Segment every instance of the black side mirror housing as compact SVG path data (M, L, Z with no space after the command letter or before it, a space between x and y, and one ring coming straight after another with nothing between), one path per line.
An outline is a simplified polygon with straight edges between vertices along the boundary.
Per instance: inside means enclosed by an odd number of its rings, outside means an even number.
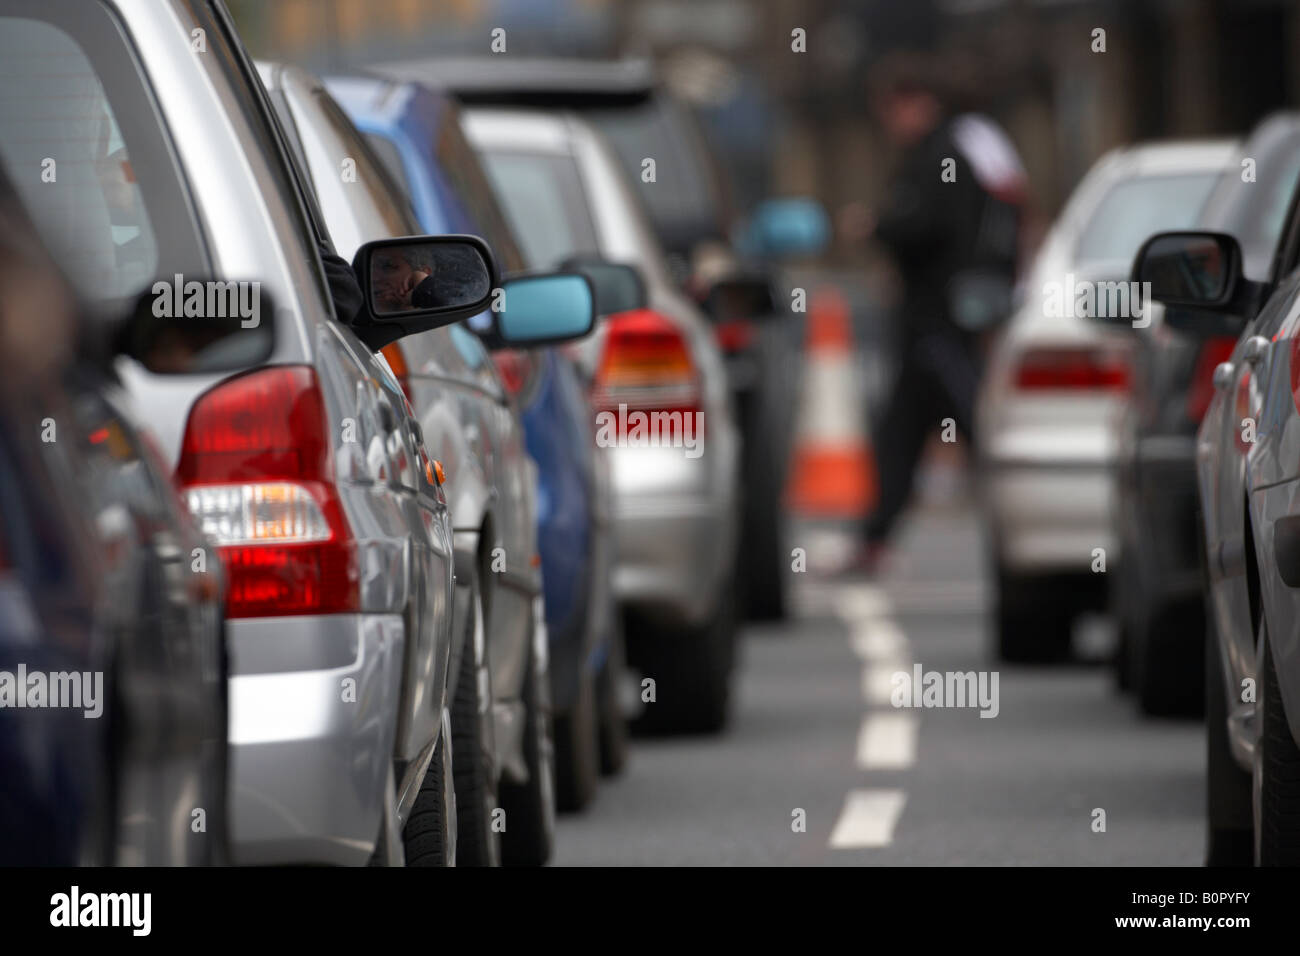
M714 322L725 322L739 319L754 320L781 316L782 312L778 307L769 276L761 273L742 273L722 278L714 282L704 290L700 304L702 311Z
M1238 241L1230 234L1214 232L1178 231L1157 233L1146 241L1135 256L1131 279L1142 284L1145 299L1162 302L1166 307L1165 321L1171 328L1203 335L1235 335L1258 312L1267 291L1267 284L1246 279L1242 270L1242 255Z
M595 296L595 312L598 317L645 308L648 303L648 294L644 279L639 269L632 265L612 262L598 258L578 256L570 258L561 264L560 271L581 273L589 280Z
M374 351L405 336L452 324L490 309L499 274L489 245L477 236L447 235L443 236L414 236L366 242L358 249L352 264L362 295L361 324L355 330Z

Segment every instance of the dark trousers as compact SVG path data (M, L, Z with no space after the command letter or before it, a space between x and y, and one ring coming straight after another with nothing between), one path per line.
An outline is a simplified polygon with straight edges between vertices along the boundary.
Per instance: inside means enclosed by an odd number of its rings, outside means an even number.
M900 369L876 426L873 445L879 480L879 501L865 528L868 543L884 543L910 499L916 469L930 434L942 428L944 419L953 418L960 440L969 443L972 434L973 414L979 377L979 362L975 343L958 333L932 333L903 343Z

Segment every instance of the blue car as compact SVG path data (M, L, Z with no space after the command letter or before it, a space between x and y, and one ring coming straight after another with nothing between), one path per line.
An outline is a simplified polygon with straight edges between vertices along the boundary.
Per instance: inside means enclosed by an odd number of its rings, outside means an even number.
M618 686L623 664L621 623L614 606L610 577L612 553L608 481L593 442L594 415L578 367L559 349L516 351L497 347L492 354L504 381L516 398L524 426L527 449L538 465L538 519L556 742L557 801L561 810L579 810L593 797L599 773L616 774L626 759L626 727L619 704ZM367 77L328 78L325 85L405 189L423 229L429 234L464 233L481 236L491 244L504 274L523 270L523 259L474 150L463 136L457 106L447 95L422 85ZM492 344L487 322L476 328Z

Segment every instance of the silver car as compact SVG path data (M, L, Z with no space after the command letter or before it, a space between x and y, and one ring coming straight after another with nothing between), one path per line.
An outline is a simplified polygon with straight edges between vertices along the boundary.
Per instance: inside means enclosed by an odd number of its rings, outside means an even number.
M550 728L535 684L548 682L546 656L532 651L535 641L546 641L536 537L536 467L525 451L522 427L479 336L462 324L409 337L383 351L407 392L428 443L444 466L455 536L458 634L452 649L451 690L458 820L458 863L492 865L501 858L495 819L498 778L503 776L507 792L535 792L531 805L507 804L505 839L550 842L555 810L550 763ZM259 70L316 194L335 249L349 257L366 241L419 233L414 213L371 149L316 77L294 67L259 63Z
M1019 291L1019 304L991 355L976 409L976 438L982 469L982 490L997 588L996 641L1000 656L1007 660L1054 659L1067 654L1073 620L1081 611L1106 607L1106 582L1122 560L1111 520L1115 502L1115 462L1122 414L1128 402L1134 334L1149 334L1160 319L1128 286L1128 273L1134 251L1150 231L1192 225L1217 178L1234 155L1231 141L1211 141L1124 147L1104 155L1082 180L1048 234Z
M638 266L646 283L649 307L604 318L595 335L578 346L579 361L591 380L597 441L609 458L613 490L616 549L614 587L621 604L630 611L627 644L630 662L655 682L655 702L648 704L641 721L652 727L716 730L726 722L735 640L735 549L737 529L739 440L730 405L723 357L703 316L678 291L640 203L607 144L587 122L569 113L484 108L465 111L466 132L479 150L531 268L546 268L591 257ZM681 429L637 434L637 421L677 413Z
M6 57L6 65L70 61L78 49L91 50L105 77L60 75L56 108L64 110L59 141L47 143L37 136L6 144L7 161L36 170L51 156L61 184L100 180L100 201L61 205L69 195L97 195L39 184L31 208L47 228L64 268L97 300L131 295L161 276L178 297L198 275L243 281L276 302L275 314L240 313L252 329L275 326L271 363L234 376L204 371L169 335L158 336L159 363L183 373L166 375L126 360L120 370L139 416L147 422L198 523L220 549L228 580L230 801L233 856L240 863L447 863L455 852L446 684L453 596L453 542L446 497L427 467L417 426L371 349L335 318L318 233L263 91L222 4L156 1L6 3L3 10L21 16L6 32L23 56ZM471 313L451 309L385 320L395 335ZM483 283L492 284L490 259L479 245L442 244L439 256L477 255ZM74 109L88 92L102 92L103 110Z
M1287 208L1276 255L1265 279L1248 279L1238 239L1220 232L1185 232L1153 236L1140 252L1133 271L1152 283L1154 296L1165 303L1168 319L1186 328L1217 331L1234 326L1241 332L1231 355L1213 371L1215 391L1197 434L1196 464L1207 587L1206 657L1207 803L1207 863L1300 865L1300 211L1293 196L1275 198L1265 216Z

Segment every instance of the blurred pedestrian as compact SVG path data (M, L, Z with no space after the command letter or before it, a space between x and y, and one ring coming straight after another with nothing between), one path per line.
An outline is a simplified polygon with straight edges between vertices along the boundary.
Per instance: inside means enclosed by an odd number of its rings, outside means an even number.
M929 436L938 430L969 442L979 375L979 335L1009 315L1018 247L1020 211L1024 195L1024 170L1006 135L986 115L951 115L940 71L931 59L921 54L895 53L881 60L872 76L872 108L887 138L900 152L900 164L887 188L885 204L862 230L889 250L903 285L899 309L897 373L877 422L873 441L879 476L879 501L865 528L865 542L855 566L870 573L876 571L890 535L911 494L915 474Z

